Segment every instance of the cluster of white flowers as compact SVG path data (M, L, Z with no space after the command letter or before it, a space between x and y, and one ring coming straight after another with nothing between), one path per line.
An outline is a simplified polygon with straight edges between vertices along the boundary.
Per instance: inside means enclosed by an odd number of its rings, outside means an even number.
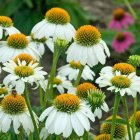
M0 61L2 64L2 70L9 73L3 80L4 88L0 85L0 96L2 98L0 109L0 132L6 133L12 125L16 134L19 134L21 125L28 135L34 131L34 129L38 129L39 125L39 121L44 122L44 125L40 133L40 138L44 140L51 134L61 135L65 138L69 137L73 134L79 136L83 136L85 132L90 131L90 119L93 123L97 116L100 120L102 116L102 110L108 113L109 108L105 100L105 95L101 90L96 88L92 83L85 83L78 85L76 83L79 76L85 80L89 80L93 82L95 76L94 67L101 62L102 65L106 63L106 58L111 56L109 50L106 44L101 38L101 34L97 28L91 25L86 25L81 27L76 31L74 27L70 23L70 16L64 9L58 8L53 8L46 12L45 18L34 26L30 36L26 36L18 31L13 25L12 20L8 17L4 16L0 16ZM119 92L122 97L126 94L136 97L137 92L140 92L140 78L136 75L135 68L128 64L124 63L110 67L108 66L103 68L100 73L100 77L96 79L96 83L99 84L99 87L104 87L109 86L108 90ZM37 115L28 108L29 104L28 100L26 98L26 92L28 85L33 86L34 84L38 85L34 89L41 87L44 94L43 102L47 102L45 95L47 93L49 97L52 92L47 90L53 88L53 94L57 93L53 98L52 105L43 111L38 119ZM57 69L57 73L56 75L54 69L47 79L47 72L41 67L39 62L45 52L46 45L53 53L53 60L57 58L55 56L59 50L65 47L67 64ZM61 41L65 41L64 45ZM51 74L54 76L52 80ZM67 44L71 44L68 47ZM0 73L2 72L0 67Z

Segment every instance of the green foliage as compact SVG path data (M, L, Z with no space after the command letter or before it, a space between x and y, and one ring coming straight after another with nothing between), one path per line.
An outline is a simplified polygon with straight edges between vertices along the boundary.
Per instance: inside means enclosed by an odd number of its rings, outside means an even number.
M135 44L132 45L130 49L131 54L135 54L140 55L140 42L139 35L140 27L140 23L138 22L134 23L136 24L131 25L129 29L133 34L135 38L135 42L136 40Z
M22 32L28 35L29 35L32 28L35 24L43 19L45 14L47 10L53 7L59 7L63 8L67 10L71 17L71 23L77 28L82 25L87 24L89 24L90 20L96 19L87 12L83 8L77 0L35 0L37 1L29 0L1 0L0 3L0 15L6 15L12 17L14 21L14 26L20 30Z
M11 140L11 135L8 133L4 134L6 133L0 133L0 140Z
M111 46L113 39L117 32L112 30L108 30L110 29L101 31L102 35L102 39L107 43L107 45Z
M125 125L126 125L126 120L122 119L116 119L116 124ZM112 120L105 120L104 123L112 124Z

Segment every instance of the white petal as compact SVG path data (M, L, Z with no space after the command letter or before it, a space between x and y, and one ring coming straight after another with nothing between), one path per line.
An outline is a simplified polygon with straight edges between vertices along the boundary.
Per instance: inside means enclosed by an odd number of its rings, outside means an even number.
M78 136L82 136L84 133L84 129L81 123L74 112L73 114L72 112L71 116L71 120L72 126L74 130Z

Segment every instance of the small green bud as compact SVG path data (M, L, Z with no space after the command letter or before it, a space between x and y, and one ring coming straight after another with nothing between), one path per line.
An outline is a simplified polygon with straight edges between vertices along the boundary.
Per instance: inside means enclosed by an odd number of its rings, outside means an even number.
M130 57L129 55L128 62L129 63L135 67L140 67L140 55L131 55Z
M99 107L99 109L102 105L104 101L106 96L105 96L104 92L100 91L102 90L96 89L91 89L88 93L88 99L87 97L88 103L91 107L93 111L97 108Z
M68 44L67 40L63 39L57 38L55 42L54 41L54 46L58 48L63 50L64 49L66 48Z

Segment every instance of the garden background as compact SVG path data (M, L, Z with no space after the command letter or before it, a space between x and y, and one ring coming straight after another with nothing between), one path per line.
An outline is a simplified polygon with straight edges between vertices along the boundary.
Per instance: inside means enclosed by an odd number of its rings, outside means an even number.
M53 7L59 7L63 8L67 10L71 17L71 22L74 26L76 29L82 25L89 24L96 26L99 28L102 34L102 37L109 47L111 51L111 58L108 58L107 61L106 65L110 65L111 66L115 64L117 62L126 62L130 54L139 54L140 56L140 19L137 18L140 17L140 0L129 0L130 3L132 7L136 14L136 18L134 24L130 26L128 30L132 32L135 38L135 42L130 48L130 49L120 54L116 52L112 49L111 44L116 33L116 32L108 29L108 23L111 18L112 14L112 11L116 8L121 7L125 9L126 11L131 12L127 3L126 4L127 0L0 0L0 15L4 15L9 16L13 19L14 25L17 29L18 29L23 33L27 35L29 35L31 30L33 26L44 18L44 15L47 10ZM43 57L41 64L45 67L45 70L50 71L52 60L52 56L50 51L46 47L46 52L47 52ZM103 115L102 120L97 121L93 124L95 129L93 130L95 134L98 134L99 130L99 123L100 123L108 116L112 114L112 110L108 113L103 113ZM106 95L107 96L106 100L109 106L109 107L113 106L114 100L114 94L109 94L107 90ZM36 105L40 105L39 104L38 92L34 94L30 94L30 95L32 99L32 104ZM131 115L133 109L131 103L133 103L133 98L128 97L129 107L130 112L129 112ZM98 66L93 69L97 77L102 67L102 65ZM58 67L64 64L64 63L65 62L60 60L58 66ZM123 114L121 110L122 108L120 103L120 105L119 112L121 116ZM0 78L0 82L2 82L4 75ZM63 54L63 57L65 57L65 54ZM138 107L140 108L140 104Z

